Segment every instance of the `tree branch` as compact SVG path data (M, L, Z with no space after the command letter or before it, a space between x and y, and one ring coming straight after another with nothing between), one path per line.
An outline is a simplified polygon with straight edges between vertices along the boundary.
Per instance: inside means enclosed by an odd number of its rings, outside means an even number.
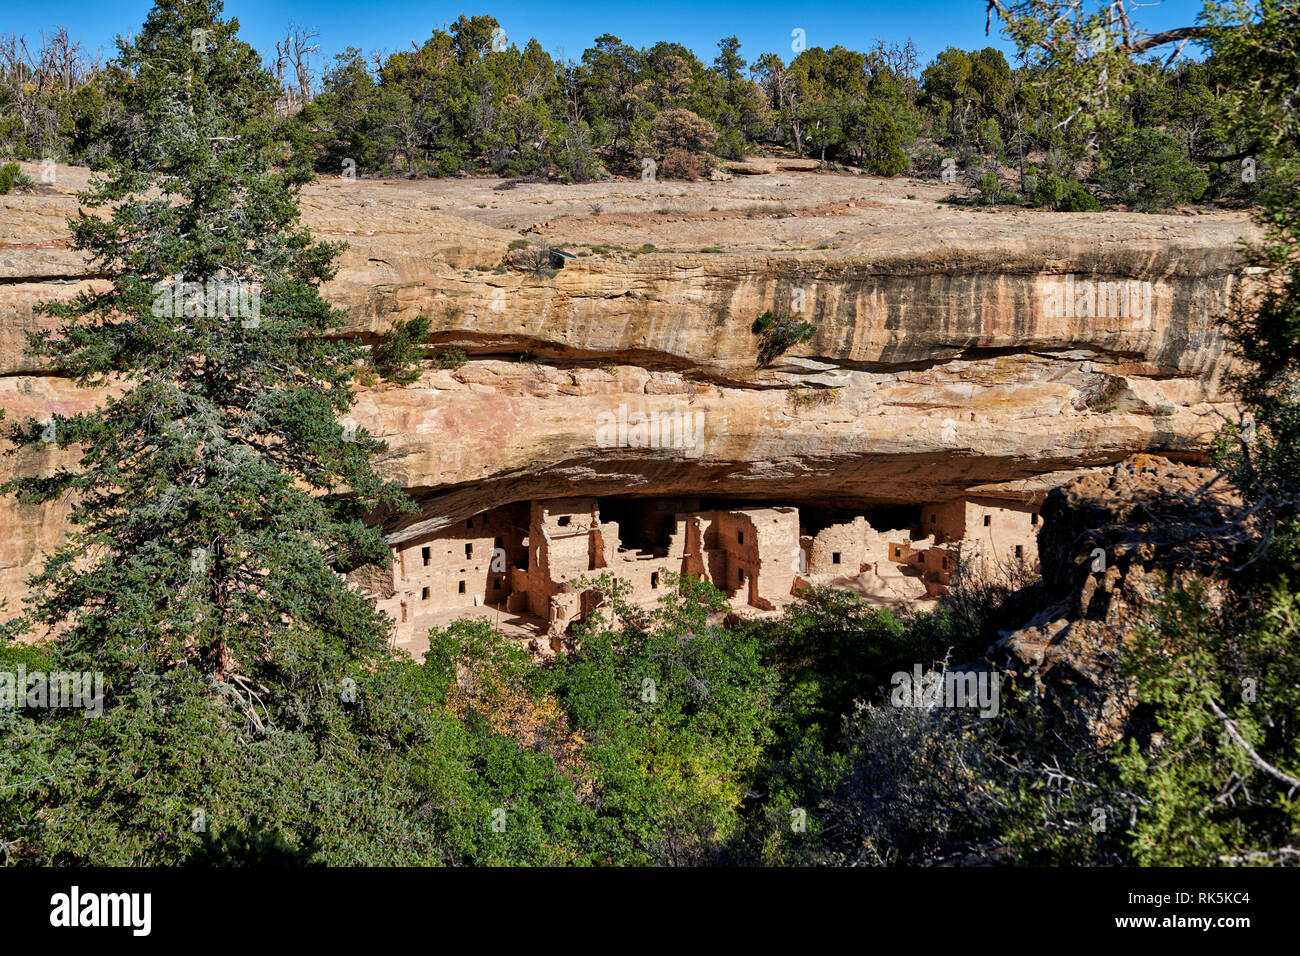
M1230 739L1245 751L1254 765L1260 770L1291 787L1292 792L1300 788L1300 780L1285 773L1266 762L1242 736L1236 727L1235 722L1222 711L1212 698L1207 698L1209 707L1216 717L1220 719Z

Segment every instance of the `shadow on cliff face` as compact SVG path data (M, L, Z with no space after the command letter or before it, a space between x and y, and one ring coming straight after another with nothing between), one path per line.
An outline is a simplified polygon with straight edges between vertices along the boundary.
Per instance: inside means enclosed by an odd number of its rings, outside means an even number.
M1104 746L1135 730L1129 720L1137 703L1134 691L1119 670L1121 650L1142 630L1156 623L1168 584L1204 586L1205 599L1212 607L1225 600L1228 574L1257 556L1261 535L1257 520L1217 471L1138 454L1107 470L1089 473L1049 493L1042 509L1043 527L1038 540L1043 582L1036 589L1014 596L1020 607L1033 600L1040 609L1019 628L1004 632L988 654L1010 685L1033 693L1052 705L1060 718Z

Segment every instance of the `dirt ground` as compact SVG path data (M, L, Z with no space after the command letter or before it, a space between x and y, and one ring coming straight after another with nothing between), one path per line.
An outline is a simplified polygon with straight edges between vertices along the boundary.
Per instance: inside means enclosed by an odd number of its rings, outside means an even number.
M304 219L321 236L390 234L444 240L461 228L466 236L514 236L584 254L637 251L648 245L665 252L791 253L831 250L849 252L907 247L909 233L961 237L986 234L990 241L1022 240L1033 235L1094 236L1099 240L1176 239L1220 231L1236 236L1249 232L1248 217L1242 212L1188 208L1157 216L1115 211L1075 214L1023 209L956 206L939 201L964 188L902 176L888 179L848 172L816 172L814 161L755 157L744 164L756 175L735 175L728 181L647 181L623 178L585 184L529 183L492 178L400 179L342 179L323 176L303 191ZM55 184L39 186L36 194L0 196L0 244L9 248L46 246L67 231L62 219L77 212L75 192L85 186L89 173L84 167L57 166ZM21 163L25 171L40 179L40 163Z

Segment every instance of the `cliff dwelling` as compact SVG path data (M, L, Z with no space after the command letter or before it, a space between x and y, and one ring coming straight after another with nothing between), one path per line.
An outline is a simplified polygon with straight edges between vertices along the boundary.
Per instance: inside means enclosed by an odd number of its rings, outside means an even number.
M857 514L814 508L682 498L569 497L513 503L456 522L436 531L396 542L391 570L358 581L397 622L396 643L416 654L426 646L427 631L461 617L491 615L505 632L557 649L570 626L595 607L599 595L578 583L605 574L630 586L630 602L647 606L666 593L672 573L709 581L726 595L733 611L744 616L778 612L808 585L831 585L853 591L872 603L889 606L929 601L943 594L961 569L989 570L999 564L1036 565L1037 505L1021 500L970 497L915 507L884 507Z

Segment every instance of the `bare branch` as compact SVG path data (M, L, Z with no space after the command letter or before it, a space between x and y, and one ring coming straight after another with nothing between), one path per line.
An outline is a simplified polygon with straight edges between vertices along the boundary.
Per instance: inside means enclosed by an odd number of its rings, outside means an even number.
M1300 789L1300 780L1287 774L1266 762L1244 738L1240 733L1234 721L1225 714L1212 698L1207 698L1208 705L1214 715L1220 719L1230 739L1247 753L1253 765L1263 772L1288 785L1291 789L1289 795Z

